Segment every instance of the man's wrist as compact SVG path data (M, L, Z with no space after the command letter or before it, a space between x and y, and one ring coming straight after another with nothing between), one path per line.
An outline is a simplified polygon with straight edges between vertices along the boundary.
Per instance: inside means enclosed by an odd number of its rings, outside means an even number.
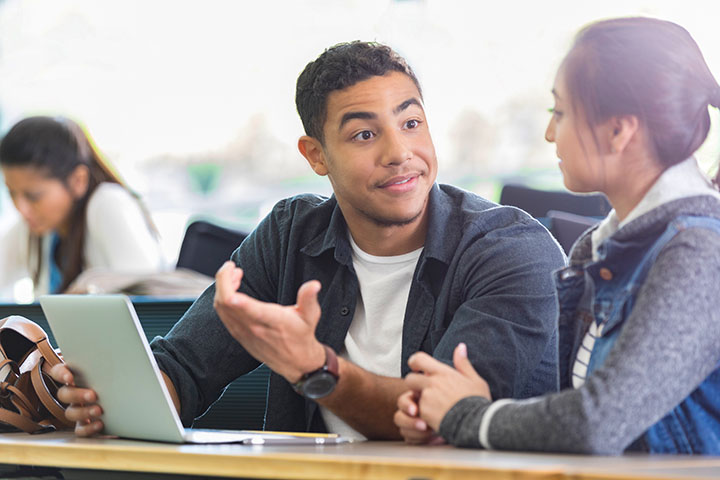
M297 382L291 382L294 390L298 393L306 397L314 400L326 397L333 392L339 379L339 363L338 358L333 349L326 345L322 345L325 355L323 365L316 369L304 373Z
M290 375L284 376L289 383L294 384L298 382L306 374L322 368L326 361L326 354L324 345L322 343L316 342L312 349L312 354L309 354L302 362L298 361L293 367L293 371Z

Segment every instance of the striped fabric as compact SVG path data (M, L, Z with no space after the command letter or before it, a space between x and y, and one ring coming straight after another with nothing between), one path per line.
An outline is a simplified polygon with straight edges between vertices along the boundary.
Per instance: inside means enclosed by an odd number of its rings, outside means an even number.
M584 384L587 374L587 369L595 342L596 338L602 335L602 331L604 323L599 325L595 322L592 322L588 331L583 339L582 344L579 349L573 366L572 383L574 388L579 388Z

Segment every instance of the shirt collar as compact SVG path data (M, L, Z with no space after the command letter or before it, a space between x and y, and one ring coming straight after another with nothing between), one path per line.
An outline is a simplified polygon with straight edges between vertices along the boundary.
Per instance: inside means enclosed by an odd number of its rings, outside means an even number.
M462 233L453 218L459 213L453 211L451 202L447 194L440 189L436 182L429 192L428 207L428 229L424 249L423 256L427 258L434 258L449 265L455 246L459 241ZM327 229L309 242L300 251L315 258L330 249L335 249L334 256L339 263L346 265L350 265L352 261L350 244L347 235L347 226L334 194L329 201L336 202Z
M301 250L301 252L312 257L316 257L331 249L335 250L334 258L343 265L350 265L352 261L350 245L347 236L347 225L345 221L340 208L334 195L327 201L335 203L327 229L324 230L304 246Z

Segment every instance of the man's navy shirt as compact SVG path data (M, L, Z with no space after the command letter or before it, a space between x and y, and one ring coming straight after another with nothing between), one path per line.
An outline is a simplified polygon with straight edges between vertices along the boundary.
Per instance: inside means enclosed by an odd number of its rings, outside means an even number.
M428 200L428 230L424 248L412 278L403 327L401 369L403 377L410 370L406 362L412 353L422 350L451 365L453 351L459 342L467 343L469 360L489 385L493 399L530 397L558 389L557 350L557 307L552 272L564 265L565 259L557 243L540 224L518 208L501 206L452 186L434 184ZM323 312L315 333L319 341L340 352L355 310L359 288L352 264L347 225L334 197L302 195L280 201L232 255L232 260L245 271L240 290L262 301L294 305L299 287L308 280L317 279L323 285L318 297ZM165 337L153 339L152 348L161 369L170 377L180 397L182 422L187 425L204 412L234 379L255 369L260 363L229 335L213 308L214 285L207 289ZM273 372L270 377L265 429L292 431L325 431L325 426L316 404L295 393L287 380Z

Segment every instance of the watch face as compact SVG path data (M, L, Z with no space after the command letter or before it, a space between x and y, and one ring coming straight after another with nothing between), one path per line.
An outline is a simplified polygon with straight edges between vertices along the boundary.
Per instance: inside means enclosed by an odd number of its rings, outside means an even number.
M313 375L304 382L302 386L302 389L304 396L313 399L325 397L333 391L337 381L333 375L326 371L322 371Z

